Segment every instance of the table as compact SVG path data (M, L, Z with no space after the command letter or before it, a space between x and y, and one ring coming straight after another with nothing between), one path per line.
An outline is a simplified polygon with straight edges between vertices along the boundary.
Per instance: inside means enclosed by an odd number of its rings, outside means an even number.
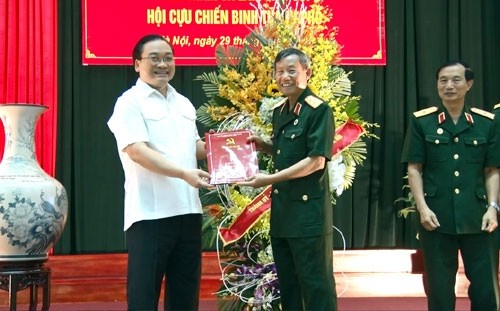
M48 311L50 306L50 282L51 272L50 268L44 266L43 263L38 262L30 263L18 263L12 262L8 263L0 263L0 289L9 292L9 311L15 311L17 307L17 292L24 289L30 288L29 311L36 311L37 309L38 288L41 287L43 291L42 307L41 311Z

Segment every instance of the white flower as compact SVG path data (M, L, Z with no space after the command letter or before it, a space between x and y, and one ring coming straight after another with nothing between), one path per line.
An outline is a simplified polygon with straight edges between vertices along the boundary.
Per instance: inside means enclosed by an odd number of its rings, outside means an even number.
M258 262L265 265L273 262L272 248L269 244L266 248L258 253Z
M276 103L284 99L282 97L274 98L268 97L264 97L261 101L261 105L260 105L258 114L263 123L271 123L272 121L272 113L273 113L272 109Z
M344 175L346 171L346 165L342 162L343 158L341 154L337 154L332 160L327 163L327 167L329 175L330 187L330 191L335 191L338 197L342 194L344 187Z

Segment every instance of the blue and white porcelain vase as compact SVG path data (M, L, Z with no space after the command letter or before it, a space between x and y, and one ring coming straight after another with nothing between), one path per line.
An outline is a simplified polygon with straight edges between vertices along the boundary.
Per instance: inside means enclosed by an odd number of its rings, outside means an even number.
M0 164L0 264L8 262L19 262L44 261L48 259L48 254L53 245L60 239L66 222L68 210L68 203L66 191L60 182L49 175L42 169L37 161L35 151L35 126L39 117L48 107L39 105L25 104L0 104L0 117L4 126L5 136L5 148L2 160Z

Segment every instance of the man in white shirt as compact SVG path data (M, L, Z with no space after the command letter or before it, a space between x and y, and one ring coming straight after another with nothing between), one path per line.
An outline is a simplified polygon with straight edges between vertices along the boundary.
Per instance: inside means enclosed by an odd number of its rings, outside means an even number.
M116 138L119 155L125 175L125 193L124 226L128 251L127 294L128 310L157 310L163 277L166 277L164 304L164 310L197 310L201 272L201 233L202 211L197 188L210 187L208 173L197 168L197 161L206 157L204 142L200 140L196 125L195 108L187 98L177 92L169 83L175 73L175 66L172 45L160 35L147 35L138 41L133 51L134 68L139 75L137 83L118 98L108 125Z

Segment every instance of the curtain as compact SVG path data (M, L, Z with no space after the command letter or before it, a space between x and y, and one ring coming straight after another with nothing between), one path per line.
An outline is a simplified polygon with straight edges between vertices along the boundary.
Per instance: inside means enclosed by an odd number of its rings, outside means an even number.
M440 102L436 88L435 71L444 62L451 59L462 59L470 64L475 73L475 83L467 97L467 104L490 111L495 103L500 102L500 74L500 28L494 23L500 16L500 2L496 0L473 1L461 0L436 1L428 0L400 1L386 0L387 48L387 67L350 67L355 84L354 92L362 96L361 114L379 125L374 131L381 139L368 142L370 147L366 164L358 171L357 180L352 190L341 197L336 207L335 223L345 233L347 248L410 247L418 247L416 236L416 224L412 216L407 220L396 217L397 207L393 201L403 195L402 188L407 169L399 162L405 133L409 118L413 111L435 105ZM337 248L344 244L338 236L334 243Z
M37 125L35 147L38 161L43 169L50 175L54 176L55 170L57 119L57 111L58 101L57 96L58 56L57 49L58 23L57 0L0 0L0 103L24 103L45 105L49 108L41 117ZM5 140L2 123L0 127L0 149L3 154Z
M361 249L372 248L414 248L418 246L414 218L404 219L398 217L394 200L403 195L405 168L400 160L404 136L410 115L414 111L439 103L435 81L435 71L440 64L450 59L460 58L470 63L475 73L475 83L467 99L470 104L489 111L500 99L500 45L500 0L471 1L467 0L386 0L386 24L387 66L357 66L345 67L354 83L353 94L361 96L360 112L364 118L380 126L371 130L380 138L367 140L368 154L363 166L358 167L353 187L342 195L334 208L334 223L338 230L335 236L335 248ZM81 66L80 0L59 1L59 50L61 63L59 73L59 128L56 176L65 185L70 197L70 218L61 241L55 246L58 253L80 253L125 251L123 228L123 175L114 139L106 125L117 97L134 83L137 77L131 66ZM213 67L178 67L172 85L198 106L206 101L199 82L193 80L200 73L214 71Z

